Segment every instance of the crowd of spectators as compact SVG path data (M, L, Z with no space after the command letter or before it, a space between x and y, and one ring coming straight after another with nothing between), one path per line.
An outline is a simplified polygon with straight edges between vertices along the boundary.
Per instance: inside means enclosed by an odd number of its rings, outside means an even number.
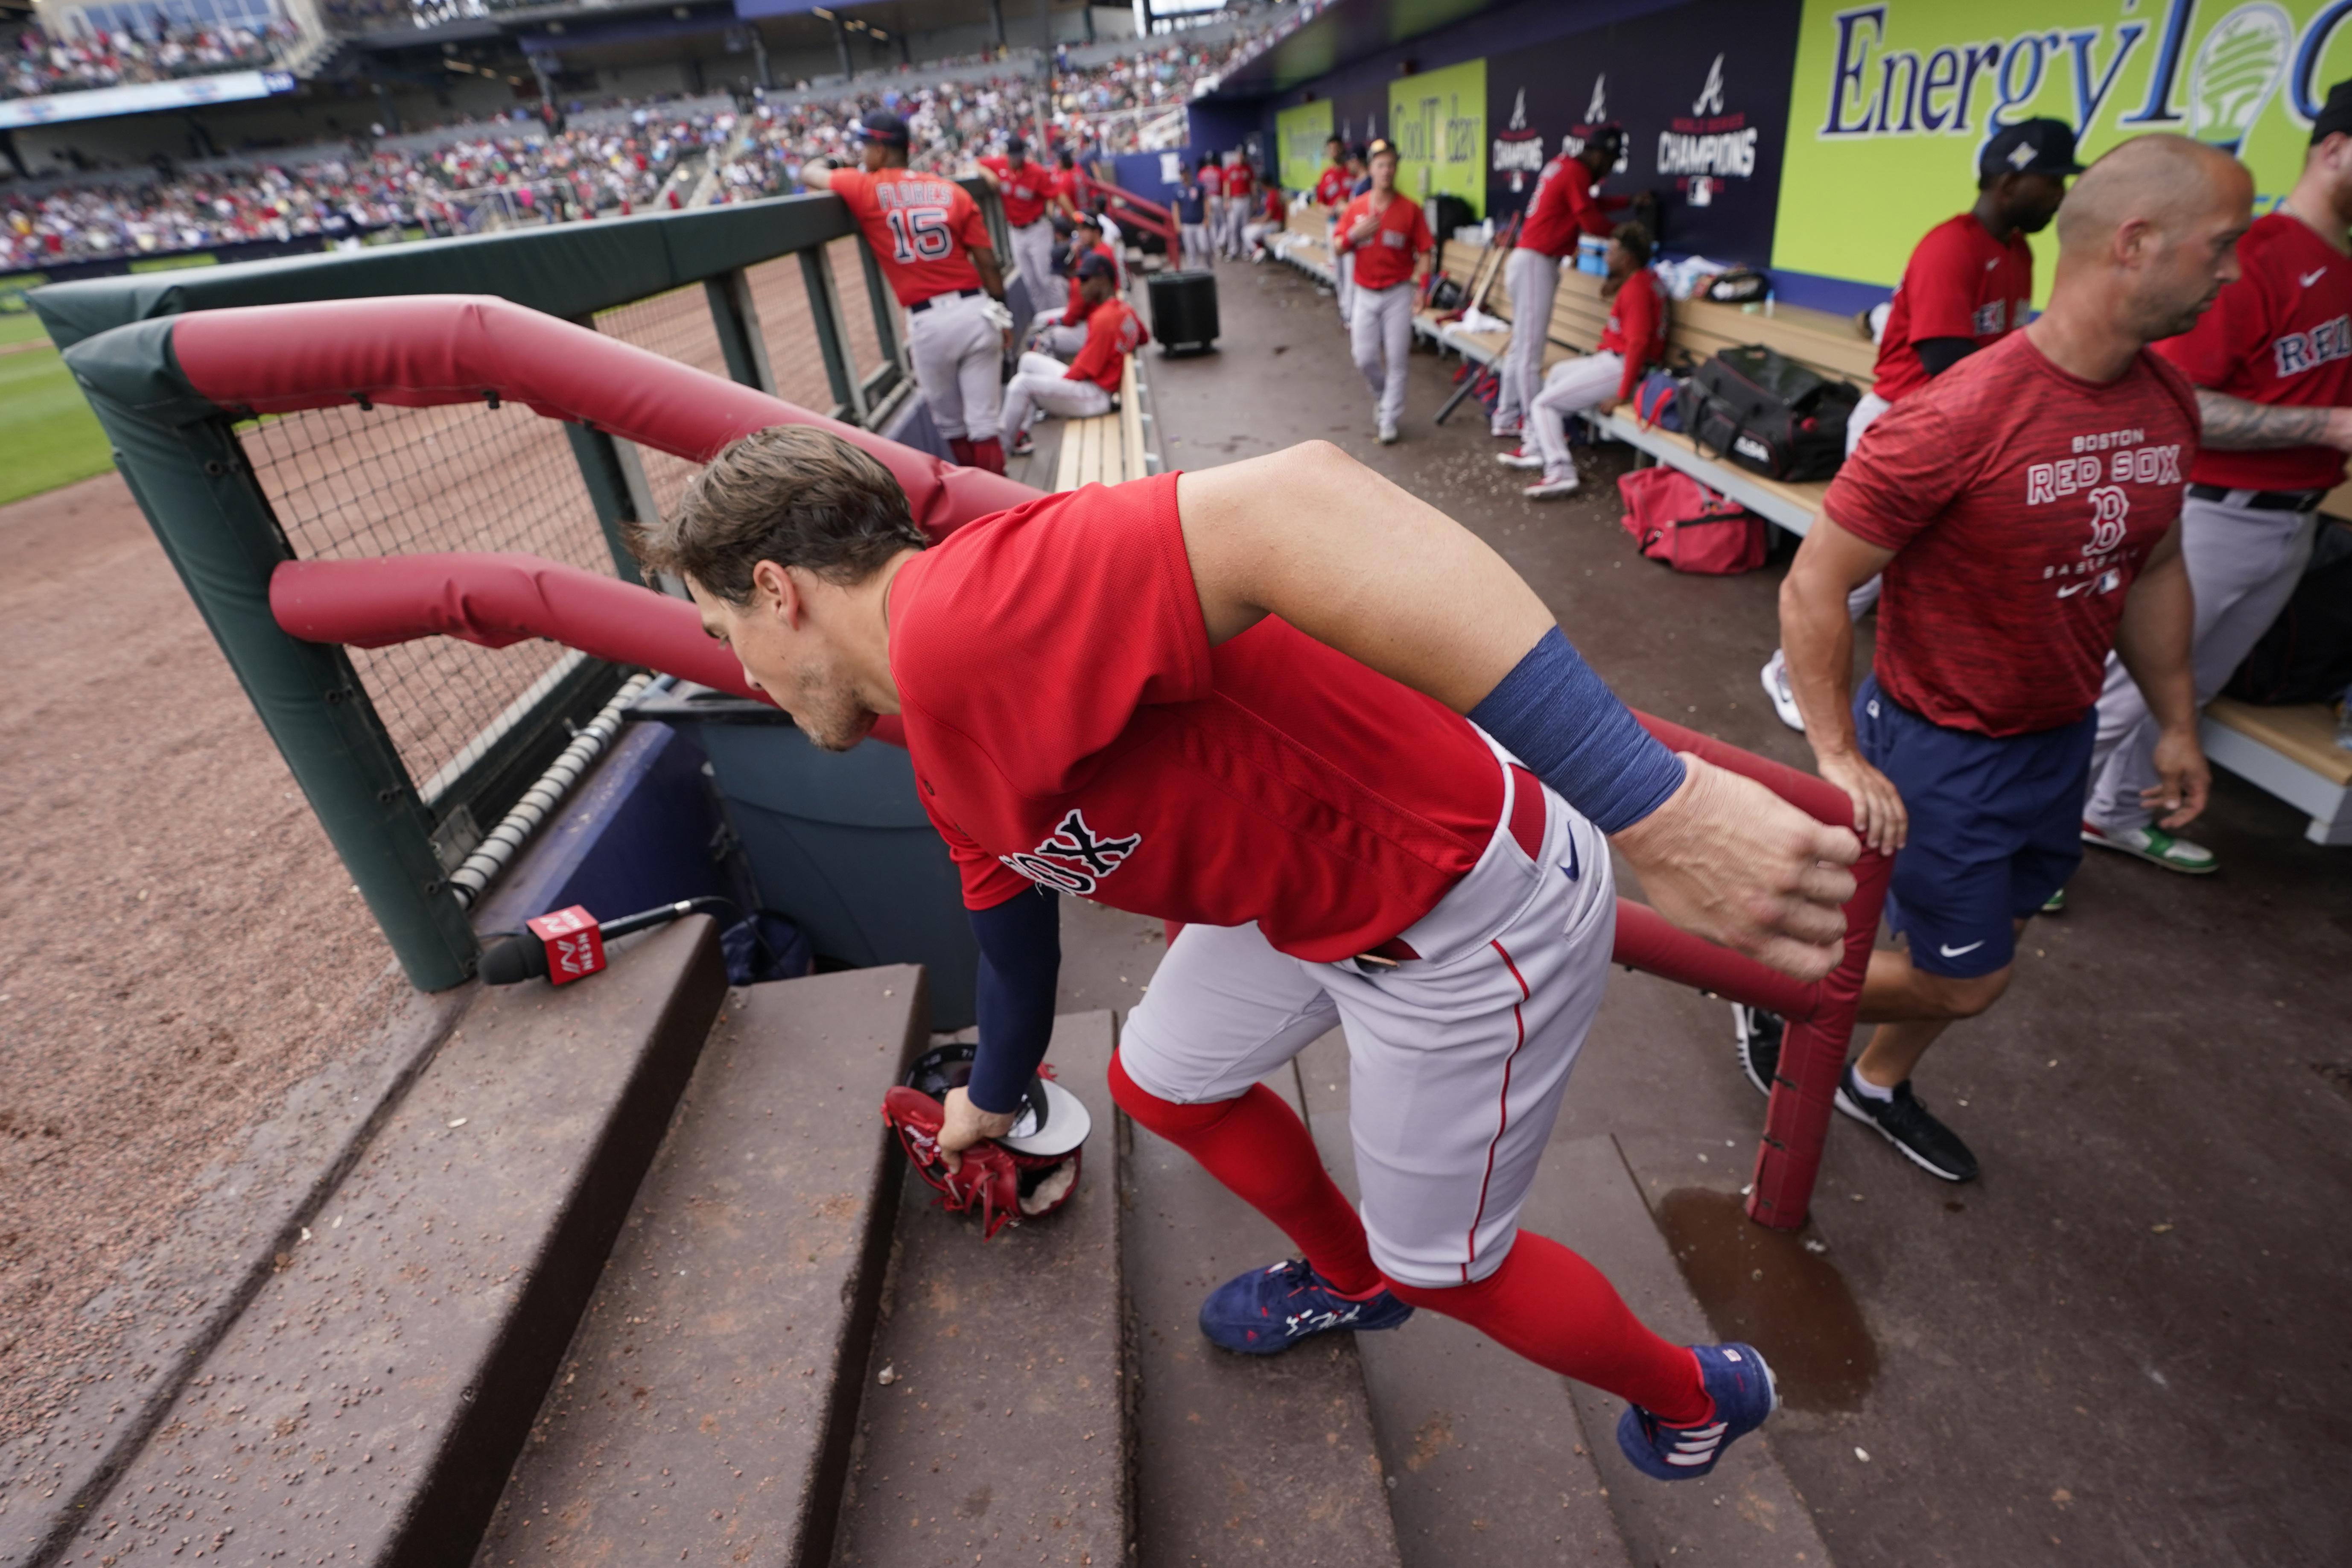
M1271 23L1205 47L1177 40L1088 67L1073 67L1061 50L1052 82L1011 76L897 90L883 78L869 88L831 101L757 107L758 122L748 144L724 167L719 200L742 200L798 190L801 162L813 155L854 160L847 129L870 110L888 108L907 120L914 138L910 166L955 174L1014 134L1035 143L1042 127L1052 144L1070 150L1080 161L1139 149L1145 110L1182 106L1201 86L1265 41L1276 25Z
M0 271L37 269L68 261L197 250L242 242L318 237L341 238L414 226L436 234L472 231L494 207L509 216L545 214L560 219L641 209L656 198L682 159L725 141L736 125L733 114L665 118L643 110L627 127L551 132L532 122L468 129L427 150L373 150L301 164L264 164L114 184L73 184L33 193L0 193Z
M23 28L0 78L0 98L21 98L268 67L299 34L294 25L278 18L259 32L244 26L164 25L131 31L88 30L52 35L35 26Z
M352 237L409 227L436 233L469 232L489 216L566 219L639 210L656 199L682 158L732 145L713 199L730 202L799 190L801 162L813 154L854 158L847 130L867 110L888 106L907 118L916 135L915 166L957 173L1014 133L1035 141L1039 130L1082 159L1135 149L1141 111L1183 104L1200 86L1272 36L1273 21L1205 47L1177 37L1090 67L1059 66L1051 82L1017 75L895 90L887 77L832 101L749 102L753 122L739 139L737 114L693 115L641 108L618 130L551 130L529 118L454 128L430 147L396 150L363 141L325 161L248 163L199 174L166 172L134 181L71 183L15 193L0 185L0 270L30 270L77 260L190 251L244 241Z

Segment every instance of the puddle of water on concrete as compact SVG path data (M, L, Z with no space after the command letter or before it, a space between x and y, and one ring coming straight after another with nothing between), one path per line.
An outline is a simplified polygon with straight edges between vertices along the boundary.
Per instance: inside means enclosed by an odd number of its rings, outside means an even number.
M1807 1234L1773 1231L1748 1220L1738 1194L1702 1188L1683 1188L1664 1194L1655 1216L1687 1282L1720 1338L1752 1342L1768 1359L1783 1403L1794 1410L1844 1411L1858 1409L1878 1373L1879 1353L1857 1302L1829 1255L1806 1251Z

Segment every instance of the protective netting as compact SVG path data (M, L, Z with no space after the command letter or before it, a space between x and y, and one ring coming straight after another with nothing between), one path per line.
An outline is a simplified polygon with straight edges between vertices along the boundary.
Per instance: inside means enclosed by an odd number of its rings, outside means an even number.
M729 378L724 354L704 287L697 284L598 312L593 319L598 331L724 379ZM698 465L650 447L636 447L655 504L666 515L677 504Z
M835 405L834 395L824 363L799 257L788 255L745 269L779 397L821 412ZM856 241L845 238L829 244L824 254L843 317L842 331L854 377L861 380L881 364L881 351Z
M523 408L463 405L418 409L351 407L300 411L237 426L243 447L296 555L304 559L359 558L436 551L522 551L606 574L613 571L611 557L562 426ZM412 779L430 798L480 737L571 656L551 644L532 642L494 651L448 638L427 638L380 649L350 649L353 663Z

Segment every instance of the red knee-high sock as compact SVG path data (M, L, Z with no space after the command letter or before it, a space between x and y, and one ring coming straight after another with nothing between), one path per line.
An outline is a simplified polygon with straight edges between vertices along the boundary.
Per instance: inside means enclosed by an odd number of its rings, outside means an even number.
M967 467L973 466L975 458L974 443L966 437L960 437L948 439L951 455L958 465Z
M972 457L971 465L999 475L1005 474L1005 455L1001 438L986 438L971 441Z
M1377 1290L1382 1283L1357 1214L1324 1170L1307 1129L1285 1101L1261 1083L1235 1100L1184 1105L1160 1099L1135 1084L1115 1055L1108 1079L1114 1100L1135 1121L1177 1145L1285 1233L1325 1280L1350 1296Z
M1662 1339L1642 1325L1601 1271L1570 1249L1541 1236L1521 1230L1500 1268L1474 1284L1432 1289L1390 1282L1390 1289L1402 1300L1465 1321L1499 1344L1549 1369L1634 1403L1671 1425L1684 1425L1706 1419L1713 1408L1692 1351Z

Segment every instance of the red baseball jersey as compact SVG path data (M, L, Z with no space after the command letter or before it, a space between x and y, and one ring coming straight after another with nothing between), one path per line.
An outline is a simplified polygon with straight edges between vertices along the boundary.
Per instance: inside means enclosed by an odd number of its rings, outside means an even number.
M1630 275L1612 298L1605 327L1597 347L1603 352L1616 352L1624 357L1624 369L1616 396L1620 401L1631 398L1649 366L1664 359L1667 326L1667 310L1664 293L1654 272L1643 266Z
M1010 227L1027 227L1043 217L1054 191L1050 172L1026 159L1018 170L1012 167L1009 158L1000 154L980 158L979 163L998 176L1000 195Z
M1420 205L1401 194L1393 192L1388 206L1379 214L1379 228L1360 245L1349 237L1358 220L1373 213L1373 193L1353 199L1340 216L1333 242L1338 253L1356 255L1353 280L1357 288L1372 290L1387 289L1410 279L1416 257L1434 249L1434 240Z
M1092 381L1115 395L1122 384L1125 356L1150 339L1143 322L1123 300L1114 296L1096 308L1087 319L1087 336L1079 354L1066 374L1065 379Z
M2192 331L2158 345L2156 351L2179 368L2195 385L2269 406L2340 406L2352 402L2352 261L2291 214L2274 212L2256 221L2238 244L2242 277L2224 288ZM2305 446L2265 450L2202 449L2189 473L2194 481L2232 489L2294 490L2333 489L2346 478L2346 456L2331 447Z
M1075 205L1078 190L1079 174L1075 168L1066 169L1056 168L1052 174L1048 194L1050 201L1066 199Z
M1227 166L1224 172L1224 191L1229 196L1246 197L1252 190L1255 183L1254 172L1245 163Z
M1075 326L1087 319L1087 310L1083 300L1081 283L1076 275L1074 262L1072 274L1069 279L1067 302L1061 320L1063 325ZM1107 244L1097 244L1088 254L1103 257L1117 268L1117 259Z
M1892 405L1932 382L1914 345L1936 338L1969 338L1982 351L2030 320L2034 259L2024 236L2013 234L2007 242L1995 239L1972 213L1964 213L1931 229L1913 251L1892 300L1876 359L1874 392Z
M1882 688L1900 704L1940 725L1999 737L2043 731L2078 721L2097 700L2127 590L2179 512L2185 473L2196 453L2200 425L2192 387L2171 363L2144 351L2125 375L2104 385L2083 381L2054 366L2021 331L1961 362L1879 417L1827 490L1824 514L1850 533L1896 553L1885 571L1874 666Z
M1345 169L1337 164L1324 169L1314 189L1314 200L1319 205L1328 207L1342 205L1349 198L1351 181Z
M1616 223L1609 213L1626 205L1623 197L1599 195L1586 168L1565 152L1543 165L1516 245L1557 258L1574 249L1580 234L1605 237L1612 233Z
M1255 921L1272 946L1309 962L1338 962L1381 944L1423 917L1483 854L1502 812L1503 775L1493 752L1463 717L1272 618L1212 648L1179 523L1176 474L1049 496L967 525L905 564L893 583L889 657L922 801L959 864L968 907L991 908L1035 883L1140 914L1223 927Z
M1196 170L1195 182L1207 195L1215 196L1223 194L1224 178L1223 172L1218 165L1212 164Z
M942 175L887 168L877 174L856 170L835 170L830 188L845 201L901 305L911 305L941 293L980 289L982 282L968 253L991 245L980 207L962 188Z

